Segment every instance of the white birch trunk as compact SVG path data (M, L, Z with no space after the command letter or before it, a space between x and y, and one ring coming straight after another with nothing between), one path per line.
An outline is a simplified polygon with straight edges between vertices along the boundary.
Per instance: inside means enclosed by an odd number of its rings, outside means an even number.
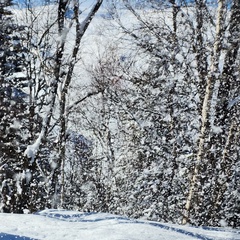
M69 63L68 67L68 71L62 87L62 92L60 96L60 144L59 149L60 153L59 154L61 166L60 167L61 180L60 183L60 207L64 207L65 189L64 190L65 182L65 162L66 142L67 118L67 114L69 109L66 103L68 91L71 82L74 69L75 65L77 62L77 57L79 50L82 38L86 31L94 16L102 4L102 0L97 0L96 2L89 12L86 18L80 24L79 17L79 1L74 1L74 18L76 26L75 31L76 36L75 37L75 45L73 46L72 53Z
M196 161L195 165L190 184L188 195L186 202L184 216L181 224L187 224L189 217L194 194L195 187L197 182L199 172L200 164L202 160L202 156L204 151L205 138L208 131L209 114L210 110L210 106L213 93L213 89L217 78L217 74L219 73L218 64L219 66L219 58L221 50L222 29L223 15L225 0L219 0L218 3L216 30L214 46L213 51L213 56L211 61L210 72L208 77L207 82L204 99L202 104L201 123L199 140L197 156L196 157Z

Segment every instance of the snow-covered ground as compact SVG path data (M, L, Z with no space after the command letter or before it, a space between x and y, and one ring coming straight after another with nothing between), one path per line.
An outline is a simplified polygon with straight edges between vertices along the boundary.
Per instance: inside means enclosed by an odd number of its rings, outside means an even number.
M135 220L120 216L104 213L85 213L73 211L55 210L46 210L35 214L10 214L0 213L0 239L8 240L13 239L27 240L32 239L67 240L175 240L182 239L187 240L198 239L215 240L231 239L235 240L240 239L240 231L227 228L199 228L146 221Z
M193 227L137 220L129 219L125 217L103 213L85 213L69 211L51 210L47 210L34 214L8 214L0 213L0 239L8 240L11 239L27 239L72 240L156 240L176 240L181 239L188 240L192 239L221 240L226 239L240 240L240 230L235 230L228 228L197 228ZM102 7L93 20L83 40L81 51L83 62L91 64L97 59L96 55L103 55L102 52L106 51L107 45L114 45L122 49L121 35L119 29L111 30L111 34L103 34L103 30L105 31L113 25L112 20L108 18L107 11ZM77 71L80 72L76 75L81 75L81 83L85 88L89 81L86 76L81 71L82 62L77 63ZM130 15L126 15L122 11L122 18L124 25L133 24L134 20ZM15 12L20 19L24 12L16 8ZM69 37L69 43L74 40ZM82 5L82 9L88 8ZM82 16L85 17L84 10ZM154 13L150 13L152 17ZM88 3L86 0L84 3Z

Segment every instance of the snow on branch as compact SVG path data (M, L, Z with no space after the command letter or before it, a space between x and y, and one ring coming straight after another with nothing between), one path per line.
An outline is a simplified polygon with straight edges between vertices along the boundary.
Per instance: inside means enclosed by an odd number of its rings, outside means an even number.
M87 95L80 99L76 101L67 107L66 112L69 113L75 106L84 101L88 98L92 96L96 95L102 92L103 91L98 90L97 91L89 92Z
M92 8L87 16L81 24L81 26L79 30L80 36L84 36L83 35L88 27L94 16L100 7L103 1L104 0L97 0L97 1Z
M240 103L240 96L239 96L234 99L230 101L229 102L227 108L228 109L232 108L234 105L238 104L239 101Z
M32 165L33 161L34 163L35 157L39 149L40 145L42 141L42 139L44 135L43 131L41 131L41 132L36 140L32 145L28 145L26 151L25 149L24 155L28 157L30 160L31 158L30 162Z

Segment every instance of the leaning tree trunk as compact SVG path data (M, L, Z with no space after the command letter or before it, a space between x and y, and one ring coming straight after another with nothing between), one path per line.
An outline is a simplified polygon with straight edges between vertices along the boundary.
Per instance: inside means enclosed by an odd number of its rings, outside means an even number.
M194 169L192 175L190 183L189 190L186 202L184 216L182 222L184 225L189 221L191 206L193 202L193 198L195 194L195 190L198 179L199 172L203 159L206 141L206 137L210 130L210 116L211 100L213 95L213 91L217 78L219 61L219 57L221 52L221 44L223 33L223 14L225 2L224 0L219 0L218 4L218 8L215 39L213 50L213 54L211 62L210 71L209 76L208 74L207 80L204 99L203 100L201 116L201 123L199 139L198 144L198 148L196 156L196 161Z
M36 162L36 157L41 150L40 147L44 139L46 139L51 131L55 126L59 126L59 130L57 146L57 156L55 160L56 166L52 171L48 177L47 175L49 185L51 185L48 193L53 200L51 202L51 207L55 208L58 207L63 207L64 203L64 185L65 180L64 176L65 168L65 161L67 121L67 115L71 107L67 106L67 97L69 88L71 83L75 65L76 65L81 41L95 14L99 9L102 3L102 0L97 0L84 20L80 23L79 16L79 1L73 0L73 5L74 17L67 23L65 15L69 1L61 0L58 3L58 12L57 19L44 33L41 37L39 45L50 32L50 28L57 22L57 31L58 35L57 44L54 56L54 64L50 68L53 80L51 81L48 100L48 110L42 124L42 128L38 138L33 144L28 146L25 152L28 158L31 158L31 162ZM75 42L73 47L67 51L66 40L69 32L73 25L75 26ZM56 107L59 107L59 117L56 121L53 116ZM72 53L66 60L64 57L67 52ZM91 97L91 94L87 95Z
M239 147L235 142L235 136L238 135L239 127L239 111L237 101L235 104L233 99L238 99L240 91L239 78L239 67L240 33L240 4L239 0L234 0L231 11L231 16L229 26L229 36L227 40L228 48L225 56L223 68L220 80L220 84L218 94L218 103L216 109L214 125L220 127L221 132L213 136L214 149L216 149L215 158L216 163L215 174L215 188L213 192L213 201L212 199L213 210L212 217L216 223L220 221L218 220L225 217L220 215L227 210L222 209L222 206L228 204L225 199L225 195L231 195L233 191L228 189L234 175L233 170L234 166L237 167Z
M65 193L64 189L65 181L65 163L66 143L67 139L66 135L67 127L67 119L68 111L67 100L67 96L70 84L72 80L72 77L75 65L77 63L77 59L80 46L82 38L86 31L94 16L99 9L102 3L102 0L98 0L94 5L85 19L80 24L79 17L79 1L74 1L74 16L73 20L75 21L75 43L73 47L69 63L67 68L66 75L65 79L63 81L61 89L62 89L60 96L60 131L59 136L60 136L58 144L59 148L59 163L61 179L60 184L60 207L64 207L64 197ZM64 7L64 11L66 10Z

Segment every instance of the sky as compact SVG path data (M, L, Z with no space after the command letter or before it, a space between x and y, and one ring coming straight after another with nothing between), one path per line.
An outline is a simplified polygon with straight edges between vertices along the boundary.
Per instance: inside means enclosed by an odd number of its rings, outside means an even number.
M27 1L25 0L13 0L14 3L20 6L22 5L26 5L24 3ZM38 5L43 2L46 2L43 0L34 0L34 1L30 1L33 3L34 2L34 6L35 5Z

